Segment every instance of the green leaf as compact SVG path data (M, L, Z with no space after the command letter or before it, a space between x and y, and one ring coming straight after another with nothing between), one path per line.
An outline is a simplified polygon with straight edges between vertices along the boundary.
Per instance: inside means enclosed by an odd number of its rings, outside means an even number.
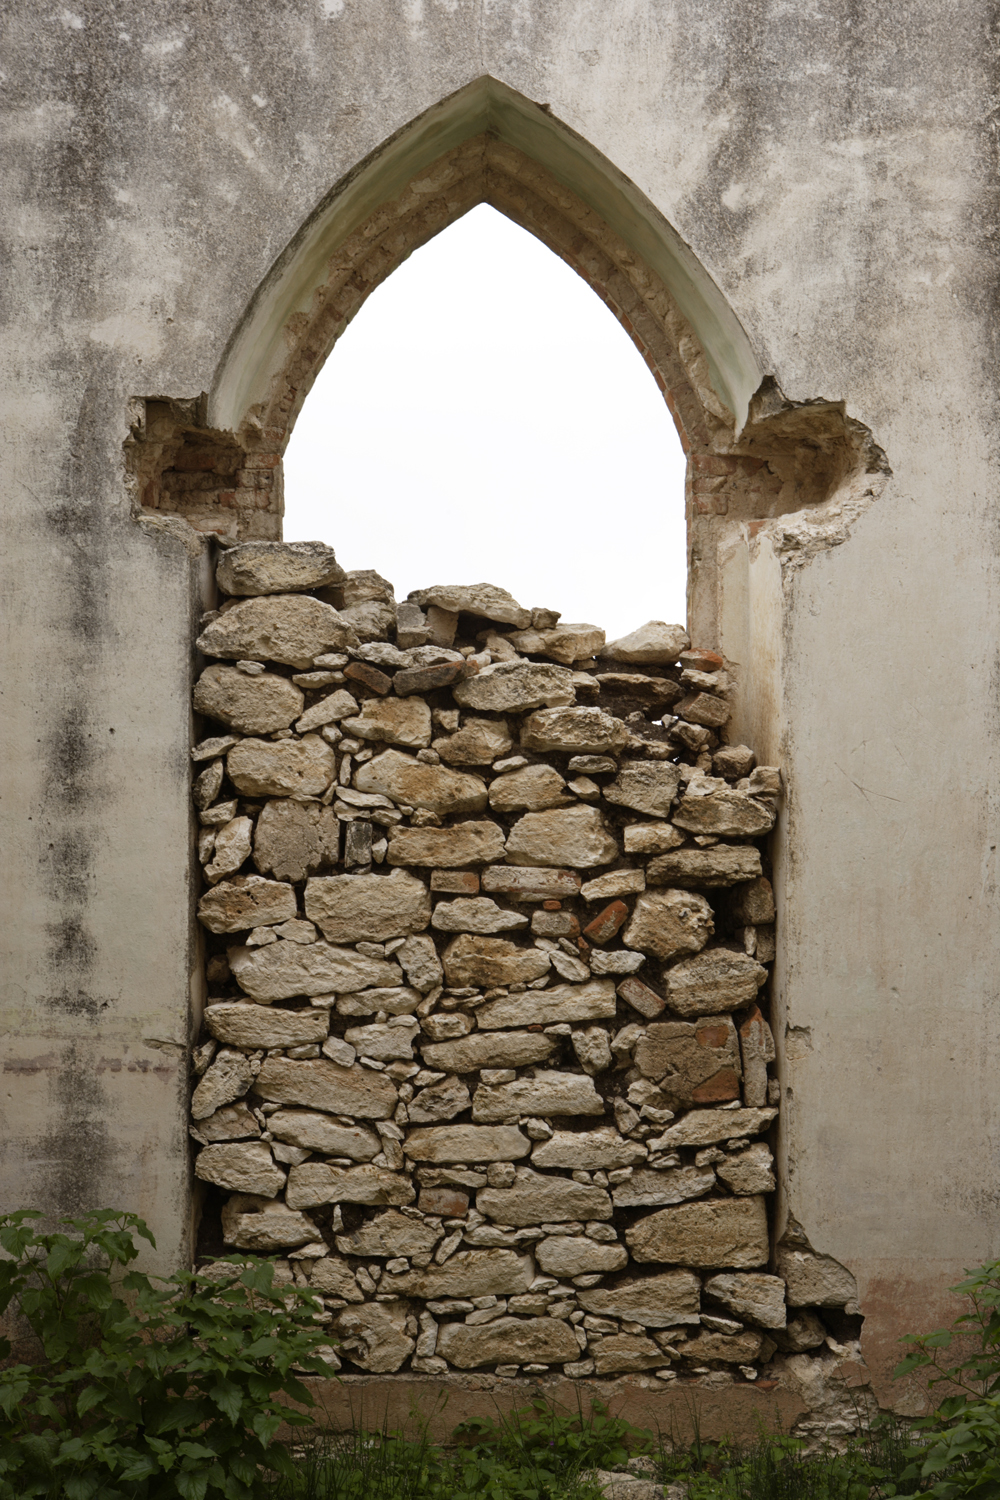
M202 1468L198 1470L181 1470L175 1476L174 1481L178 1494L185 1500L204 1500L207 1490L208 1476Z

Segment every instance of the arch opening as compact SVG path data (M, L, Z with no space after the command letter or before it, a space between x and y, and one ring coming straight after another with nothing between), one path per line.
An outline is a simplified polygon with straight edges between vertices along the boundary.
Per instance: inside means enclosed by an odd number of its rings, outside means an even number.
M372 565L393 581L399 598L438 577L501 579L517 598L557 605L566 619L598 622L615 638L649 616L682 622L686 616L685 459L670 412L628 335L583 282L535 238L483 203L415 253L370 297L336 346L303 405L284 457L285 541L334 538L340 563L350 569Z
M367 298L414 251L478 204L486 202L543 242L588 282L631 335L668 404L687 454L688 627L699 640L739 662L753 628L748 575L762 546L784 569L845 538L849 525L874 496L886 463L865 428L849 419L839 401L789 402L761 368L749 340L718 287L668 222L632 182L550 112L486 76L433 107L352 170L321 203L264 277L223 355L210 391L193 400L138 401L126 457L137 511L149 519L180 518L198 530L235 538L278 538L282 520L282 457L298 412L338 338Z

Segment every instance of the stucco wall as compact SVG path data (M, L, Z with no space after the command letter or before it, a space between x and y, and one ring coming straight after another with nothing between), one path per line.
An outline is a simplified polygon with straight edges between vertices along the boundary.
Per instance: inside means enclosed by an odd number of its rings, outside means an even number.
M84 5L50 12L12 2L3 12L5 277L2 596L4 603L3 789L5 1062L2 1097L3 1206L128 1202L151 1217L167 1265L186 1245L188 1168L180 1152L184 1081L178 1073L196 969L188 895L189 638L203 571L176 537L135 527L120 458L132 397L209 391L224 350L267 268L332 186L389 136L437 101L486 73L542 104L629 176L686 240L745 328L761 366L791 399L839 399L884 448L894 476L845 541L786 574L779 604L733 605L733 617L763 620L780 684L764 693L793 792L776 849L777 886L787 919L778 956L779 992L795 1044L784 1049L790 1208L813 1242L858 1274L871 1359L891 1366L895 1331L941 1316L940 1288L963 1266L997 1251L997 929L994 914L995 585L992 223L995 219L991 5L945 4L668 3L295 0L279 8L245 0L210 8ZM754 576L777 575L765 542Z

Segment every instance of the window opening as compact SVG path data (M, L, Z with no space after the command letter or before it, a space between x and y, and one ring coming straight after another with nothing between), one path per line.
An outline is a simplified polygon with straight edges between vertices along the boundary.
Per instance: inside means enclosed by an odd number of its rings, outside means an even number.
M397 599L428 583L489 579L524 602L559 609L564 619L597 623L614 639L649 618L685 622L686 558L683 451L664 399L625 329L582 280L539 240L484 203L415 252L366 302L339 341L303 405L285 455L285 540L329 540L346 568L375 568L394 583Z

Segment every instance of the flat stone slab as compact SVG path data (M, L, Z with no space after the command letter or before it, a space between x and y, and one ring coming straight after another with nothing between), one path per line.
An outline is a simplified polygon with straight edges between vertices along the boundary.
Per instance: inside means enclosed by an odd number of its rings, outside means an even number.
M576 1360L579 1355L579 1348L571 1326L561 1320L546 1317L526 1319L502 1316L486 1325L472 1326L460 1323L444 1324L440 1329L437 1346L440 1353L452 1365L461 1369L472 1369L489 1364L515 1362L555 1364Z
M216 579L220 588L230 596L254 596L311 590L338 582L345 577L343 568L337 563L334 550L322 542L249 541L224 549L216 569Z
M473 1097L472 1115L475 1122L502 1120L515 1115L541 1116L554 1115L604 1115L604 1104L589 1075L536 1069L534 1079L524 1078L510 1083L491 1086L480 1084ZM524 1033L494 1033L491 1039L501 1042L503 1038ZM486 1066L505 1066L501 1063L491 1063ZM425 1058L430 1049L424 1048ZM465 1043L450 1044L460 1046Z
M358 991L371 986L391 987L400 984L401 974L397 965L364 956L353 949L336 947L318 941L310 944L280 941L262 948L236 947L229 952L230 968L238 983L254 999L262 1003L299 996L311 996Z
M395 1110L398 1099L396 1088L388 1076L357 1065L346 1068L324 1059L296 1060L274 1057L265 1059L254 1082L254 1090L262 1099L281 1104L300 1105L308 1109L372 1119L388 1119Z
M269 733L289 727L301 714L305 698L301 690L285 678L273 673L264 672L252 677L233 667L213 664L204 670L195 685L193 699L194 710L245 734Z
M531 1141L516 1126L455 1125L411 1130L404 1141L404 1153L414 1160L434 1163L511 1161L527 1156L531 1148Z
M577 1295L580 1306L593 1315L618 1318L648 1327L660 1328L696 1324L700 1321L700 1282L698 1277L688 1270L671 1270L620 1283L613 1287L600 1287L578 1290Z
M634 1259L640 1262L664 1262L674 1265L707 1268L753 1269L766 1265L770 1253L765 1202L763 1196L738 1199L711 1199L667 1208L642 1219L626 1230L625 1238Z
M211 1004L205 1011L204 1020L209 1033L225 1044L249 1049L285 1047L322 1042L329 1033L328 1018L324 1012L277 1009L242 1003L227 1003Z
M476 1008L476 1021L480 1030L485 1030L542 1024L611 1018L616 1014L615 981L598 979L584 983L554 986L541 990L520 992L489 1001Z
M431 902L429 890L423 882L400 868L386 875L365 874L322 876L308 879L305 890L305 909L307 917L319 927L329 942L340 944L385 940L426 930L431 918Z
M308 595L292 593L249 599L230 608L213 620L196 641L197 649L208 655L222 658L277 662L304 670L312 666L315 657L360 644L353 628L329 605Z
M296 918L296 895L290 884L254 875L245 875L222 881L201 897L198 906L198 918L209 931L218 934L239 932L260 926L275 925Z
M476 1207L481 1214L497 1223L517 1227L562 1221L610 1219L612 1215L612 1203L609 1195L603 1188L583 1185L563 1177L552 1176L523 1167L518 1169L514 1185L508 1189L484 1188L477 1194Z

